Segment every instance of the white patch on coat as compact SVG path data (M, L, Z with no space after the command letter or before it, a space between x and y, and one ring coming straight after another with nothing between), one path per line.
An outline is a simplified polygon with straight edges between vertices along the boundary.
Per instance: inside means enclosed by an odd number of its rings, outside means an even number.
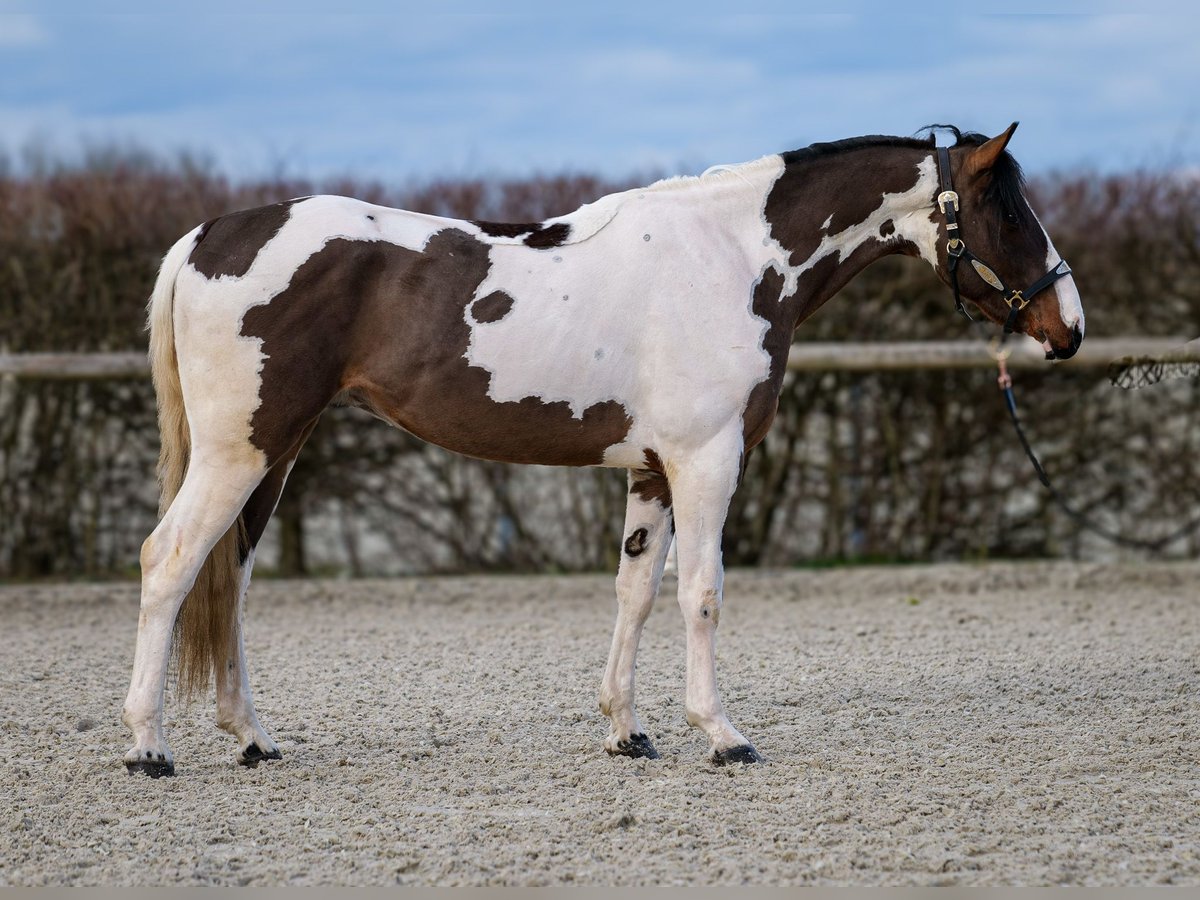
M740 417L749 389L768 375L771 360L761 346L763 322L749 310L753 285L768 265L786 266L762 213L766 195L782 170L782 160L777 156L695 178L672 179L606 199L616 208L607 225L586 241L536 252L516 247L494 246L488 276L475 292L478 298L500 289L515 299L512 311L496 322L475 323L467 312L471 333L466 359L491 373L488 396L500 403L535 397L547 403L566 402L576 418L596 403L620 401L634 423L624 443L608 449L606 465L642 465L644 447L699 443Z
M465 313L471 336L466 359L491 373L488 395L498 402L516 402L529 397L567 404L576 418L596 403L619 401L634 422L624 442L607 450L605 465L642 465L643 448L695 447L740 420L752 388L769 375L771 360L761 343L768 324L752 310L754 288L772 267L785 275L782 297L795 292L800 275L825 256L836 252L842 260L868 239L878 239L881 223L892 219L898 237L912 241L926 260L935 263L936 225L929 216L936 185L936 167L931 155L918 164L914 187L900 193L882 195L877 209L867 219L823 240L812 256L799 266L788 265L789 254L772 234L764 211L770 191L784 170L782 157L773 156L735 167L723 167L699 178L676 178L608 198L613 215L588 241L532 253L526 248L496 246L488 276L475 292L477 299L499 289L515 299L511 311L499 321L478 323Z

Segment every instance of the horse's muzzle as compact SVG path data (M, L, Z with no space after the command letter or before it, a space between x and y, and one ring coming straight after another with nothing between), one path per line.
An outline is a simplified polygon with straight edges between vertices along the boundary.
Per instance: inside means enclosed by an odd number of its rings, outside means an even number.
M1077 322L1072 328L1070 335L1070 341L1069 345L1058 347L1051 344L1051 349L1046 352L1046 360L1064 360L1072 358L1076 353L1082 343L1084 335L1080 326Z

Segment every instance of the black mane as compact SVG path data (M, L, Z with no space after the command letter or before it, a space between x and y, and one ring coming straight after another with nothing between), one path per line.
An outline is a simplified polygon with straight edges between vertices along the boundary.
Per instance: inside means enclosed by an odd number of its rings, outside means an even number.
M781 153L785 166L814 160L855 150L876 147L898 147L916 149L933 150L936 145L935 132L945 131L955 138L952 147L979 146L989 140L989 136L976 132L964 132L954 125L932 124L918 130L918 137L871 135L849 138L836 141L815 143L807 147ZM992 178L985 193L985 200L997 203L1004 215L1024 220L1028 207L1024 194L1025 179L1019 164L1006 149L991 169Z
M785 164L789 165L865 148L888 146L922 149L934 149L934 138L931 133L927 138L871 135L849 138L836 141L815 143L807 147L781 153Z

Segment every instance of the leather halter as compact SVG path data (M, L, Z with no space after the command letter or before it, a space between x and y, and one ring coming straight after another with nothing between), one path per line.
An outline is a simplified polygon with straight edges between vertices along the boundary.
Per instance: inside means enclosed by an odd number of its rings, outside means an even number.
M941 191L937 198L937 205L947 220L947 266L954 294L956 310L972 320L961 299L958 277L958 265L964 259L969 261L982 280L1001 293L1010 311L1004 326L1005 334L1013 333L1018 313L1024 309L1037 294L1072 271L1064 259L1025 290L1009 290L993 269L973 254L966 246L959 234L959 226L956 214L959 208L959 198L952 185L950 160L948 148L944 146L937 146Z

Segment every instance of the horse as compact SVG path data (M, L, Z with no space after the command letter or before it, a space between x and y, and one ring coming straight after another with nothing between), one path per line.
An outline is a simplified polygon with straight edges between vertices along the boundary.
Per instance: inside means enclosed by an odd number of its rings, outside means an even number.
M933 130L920 137L869 136L824 143L602 197L568 214L527 225L459 220L394 209L339 196L310 196L226 215L193 228L166 253L148 305L150 356L159 414L161 519L141 548L141 600L131 684L121 717L134 735L124 765L153 777L175 774L162 723L164 686L174 650L182 693L205 690L215 678L217 724L237 739L237 762L251 766L282 755L256 715L243 646L243 605L259 541L306 439L329 404L349 403L442 448L482 459L529 464L626 468L628 496L616 583L616 623L598 704L611 723L602 747L611 755L658 756L635 710L635 663L641 631L657 596L668 546L677 541L678 597L686 632L686 720L707 735L711 764L755 763L763 757L727 718L716 686L715 639L723 604L722 527L747 453L764 439L775 415L794 330L872 261L893 253L921 258L989 320L1042 342L1048 359L1068 359L1084 337L1084 316L1075 283L1026 199L1020 167L1007 149L1015 124L992 138L948 126L955 143L938 147Z

